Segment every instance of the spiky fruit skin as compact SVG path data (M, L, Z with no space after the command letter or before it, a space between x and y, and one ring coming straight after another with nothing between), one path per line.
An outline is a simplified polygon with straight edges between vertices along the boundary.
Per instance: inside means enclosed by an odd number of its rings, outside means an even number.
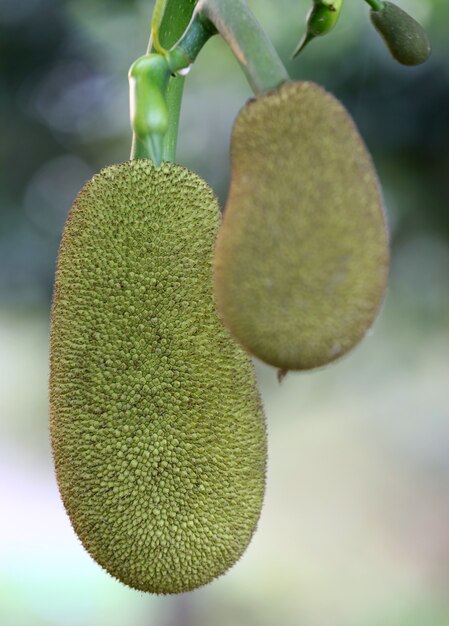
M371 325L382 301L386 283L388 264L388 237L378 182L371 159L349 115L336 99L317 85L309 82L289 82L274 91L248 102L239 114L232 133L231 157L231 183L223 221L217 241L215 257L215 294L219 311L234 337L253 355L282 370L302 370L321 366L343 355L361 339Z
M393 3L389 2L384 2L384 9L377 11L371 10L370 15L372 23L383 39L393 57L400 63L404 65L411 66L422 64L428 59L431 53L431 45L427 35L422 26L407 13Z
M135 589L157 593L179 593L206 584L229 568L242 555L255 529L262 505L265 484L266 438L265 423L252 367L245 353L228 335L217 315L212 294L212 259L220 212L211 189L198 176L180 166L166 163L157 169L149 161L141 160L108 167L88 182L77 197L66 224L60 250L52 311L50 396L52 446L61 495L75 531L92 557L112 575Z

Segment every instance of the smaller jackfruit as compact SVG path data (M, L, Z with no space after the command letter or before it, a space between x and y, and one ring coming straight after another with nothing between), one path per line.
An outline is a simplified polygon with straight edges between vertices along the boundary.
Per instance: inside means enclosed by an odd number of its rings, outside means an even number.
M407 13L393 3L389 2L384 2L384 9L376 11L372 10L370 12L371 20L374 26L384 40L391 54L399 63L410 66L417 65L425 62L431 54L431 46L427 35L422 26Z
M163 163L158 169L147 159L108 167L86 184L77 198L67 220L60 250L52 311L50 397L52 445L60 493L74 528L89 554L112 575L133 588L154 593L179 593L204 585L231 567L248 545L260 515L265 483L266 439L264 418L252 367L245 352L230 338L217 315L212 290L212 255L221 213L211 188L195 174L176 164Z
M231 160L231 183L222 226L217 239L214 268L215 294L219 312L233 335L251 354L284 371L314 368L325 364L344 354L364 336L378 311L385 288L388 264L388 237L378 182L371 159L349 115L340 103L316 84L305 82L291 82L246 104L239 114L232 133Z

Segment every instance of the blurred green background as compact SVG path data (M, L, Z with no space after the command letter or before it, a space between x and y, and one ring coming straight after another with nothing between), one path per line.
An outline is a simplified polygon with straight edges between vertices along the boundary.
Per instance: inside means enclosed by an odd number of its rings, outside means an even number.
M294 63L287 60L302 33L308 0L254 0L249 3L272 38L293 77L314 79L336 94L349 107L372 153L382 181L392 234L393 256L389 293L381 315L369 337L344 360L320 372L289 375L279 387L274 370L256 364L268 420L270 443L267 496L258 530L245 556L228 574L201 590L178 597L157 597L132 591L109 577L88 556L73 533L60 501L53 474L47 423L47 398L49 309L57 249L64 221L76 193L90 176L104 166L128 159L130 145L127 68L146 48L152 5L149 0L0 0L0 626L350 626L447 626L449 622L449 9L448 0L397 0L426 26L434 46L431 61L417 68L403 68L392 60L370 24L363 0L347 0L337 28L327 37L313 42ZM177 160L201 174L225 201L229 172L229 139L232 122L250 92L237 63L218 37L207 45L187 79Z

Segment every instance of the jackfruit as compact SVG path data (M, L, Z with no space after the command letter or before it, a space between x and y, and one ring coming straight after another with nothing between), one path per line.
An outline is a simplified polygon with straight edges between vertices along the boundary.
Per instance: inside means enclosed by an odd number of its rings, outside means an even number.
M214 268L215 295L219 312L233 335L251 354L282 370L301 370L321 366L344 354L363 337L372 323L381 303L385 288L388 266L388 237L379 187L372 161L349 115L336 99L317 85L309 82L288 82L276 90L248 102L239 114L232 132L231 157L231 182L223 222L217 239Z
M52 445L60 493L75 531L91 556L112 575L135 589L162 594L184 592L205 584L228 569L243 553L255 529L264 496L266 453L265 421L251 363L243 350L231 339L218 317L213 300L212 263L214 243L219 223L219 211L213 192L198 176L178 165L164 163L157 169L148 159L110 166L91 179L80 192L69 215L61 242L52 310L50 396Z
M422 64L428 59L431 53L431 45L427 35L422 26L407 13L393 3L389 2L384 2L384 9L376 11L371 10L370 15L372 23L383 39L393 57L401 64L411 66Z

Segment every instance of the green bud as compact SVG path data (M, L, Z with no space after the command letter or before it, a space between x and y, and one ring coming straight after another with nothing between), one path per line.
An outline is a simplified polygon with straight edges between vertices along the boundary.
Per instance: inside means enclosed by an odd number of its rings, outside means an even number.
M310 10L306 18L306 22L307 30L294 52L292 56L296 57L303 48L315 37L324 35L331 31L337 23L341 9L343 0L314 0L314 4Z
M390 2L385 2L383 10L376 11L370 10L371 20L374 26L384 40L392 56L400 63L409 66L421 64L427 60L431 52L431 46L427 34L421 25L408 14L396 5Z
M163 140L169 126L169 115L166 100L168 81L171 73L166 58L158 54L149 54L137 59L129 70L130 96L131 123L134 132L140 141L144 143L154 163L158 165L161 161Z

